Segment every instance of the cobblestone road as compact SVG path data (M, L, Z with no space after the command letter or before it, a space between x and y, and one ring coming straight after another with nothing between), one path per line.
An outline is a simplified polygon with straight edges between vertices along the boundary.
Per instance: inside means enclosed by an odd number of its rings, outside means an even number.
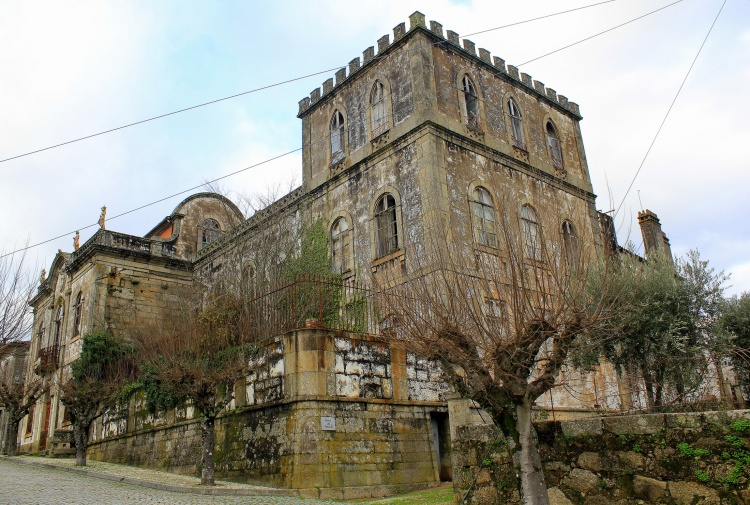
M211 496L169 492L79 475L51 468L42 468L5 461L0 461L0 505L97 505L134 504L165 505L232 505L236 504L257 505L318 505L340 503L329 501L310 500L288 497L220 496Z

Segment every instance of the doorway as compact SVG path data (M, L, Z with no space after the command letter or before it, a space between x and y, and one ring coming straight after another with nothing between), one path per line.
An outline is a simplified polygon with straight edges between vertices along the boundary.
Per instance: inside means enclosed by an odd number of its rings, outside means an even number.
M433 442L433 446L435 453L435 461L437 462L439 471L439 479L443 482L452 481L452 457L449 418L447 413L433 412L430 413Z

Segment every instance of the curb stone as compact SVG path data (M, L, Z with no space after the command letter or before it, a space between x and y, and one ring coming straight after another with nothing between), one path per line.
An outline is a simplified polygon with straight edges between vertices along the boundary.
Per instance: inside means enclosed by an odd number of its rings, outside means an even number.
M14 457L0 456L0 460L31 466L50 468L72 473L80 474L95 478L118 482L165 491L203 495L230 496L286 496L299 497L298 493L290 492L286 490L274 488L242 489L198 488L177 485L163 484L135 478L118 476L105 473L71 467L61 466L43 462L21 460Z

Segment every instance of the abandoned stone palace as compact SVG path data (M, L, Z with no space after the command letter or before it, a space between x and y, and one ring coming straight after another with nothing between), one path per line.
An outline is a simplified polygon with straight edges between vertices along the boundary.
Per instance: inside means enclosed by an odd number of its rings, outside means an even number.
M320 221L329 233L329 256L333 270L354 286L370 277L410 276L424 267L425 250L435 241L449 242L468 256L497 254L500 216L511 216L525 238L525 255L536 261L538 236L559 234L567 247L617 248L610 216L597 212L579 124L582 117L577 104L465 39L416 12L388 34L298 103L302 130L302 185L246 220L234 204L216 193L193 194L141 238L102 228L73 252L58 252L33 301L34 323L27 373L44 376L53 386L21 424L18 435L21 451L62 453L70 449L69 419L56 388L80 352L82 335L103 329L124 336L134 327L169 316L180 288L202 282L258 283L286 254L284 243L296 244L298 231ZM371 486L397 489L450 479L450 428L446 386L438 367L412 354L399 342L389 339L384 323L371 316L356 328L328 327L319 320L285 318L286 325L273 326L269 315L268 339L252 373L237 385L234 401L217 422L217 476L246 482L302 489ZM200 466L200 433L190 404L153 416L135 395L126 409L106 414L95 423L88 457L192 473ZM596 373L569 379L577 395L559 387L539 406L563 418L598 409L617 409L636 400L609 365L602 364ZM648 210L638 215L647 248L670 248L656 216Z

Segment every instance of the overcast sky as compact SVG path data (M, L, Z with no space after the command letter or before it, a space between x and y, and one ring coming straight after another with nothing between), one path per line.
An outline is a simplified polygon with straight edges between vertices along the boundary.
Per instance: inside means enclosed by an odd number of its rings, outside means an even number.
M0 7L0 160L16 155L214 99L346 64L416 10L462 35L595 3L603 0L510 0L248 1L65 1L5 0ZM30 260L47 269L57 249L72 250L73 231L81 229L81 244L93 234L101 205L107 205L109 217L300 147L301 143L297 103L332 73L317 76L0 164L0 249L6 251L69 232L67 237L30 250ZM732 273L730 293L750 290L750 184L748 112L750 108L750 0L727 0L723 11L638 178L616 217L619 241L641 242L635 214L644 207L657 213L678 257L695 247L715 267ZM685 0L647 17L520 68L581 106L584 141L599 210L617 209L723 0ZM665 6L675 0L618 0L582 10L470 37L476 44L516 65ZM301 177L301 159L297 153L222 181L224 189L248 195ZM187 195L183 195L106 223L109 229L136 235L144 235Z

